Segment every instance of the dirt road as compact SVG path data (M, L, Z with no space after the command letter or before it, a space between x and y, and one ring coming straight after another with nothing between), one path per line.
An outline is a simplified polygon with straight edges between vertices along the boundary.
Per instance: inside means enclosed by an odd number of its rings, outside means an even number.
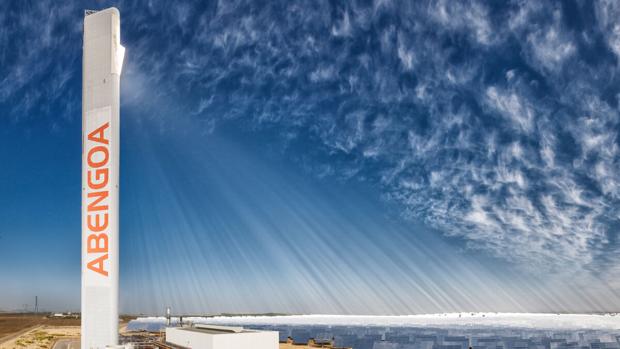
M80 349L80 339L58 339L60 340L56 341L52 347L52 349Z

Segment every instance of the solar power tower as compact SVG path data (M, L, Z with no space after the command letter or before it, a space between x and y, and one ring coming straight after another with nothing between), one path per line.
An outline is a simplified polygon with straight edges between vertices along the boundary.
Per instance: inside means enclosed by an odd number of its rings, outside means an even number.
M102 348L118 345L119 244L118 213L119 187L119 102L120 78L125 49L120 43L120 14L116 8L110 8L100 11L85 11L83 30L82 139L82 232L81 345L82 349Z

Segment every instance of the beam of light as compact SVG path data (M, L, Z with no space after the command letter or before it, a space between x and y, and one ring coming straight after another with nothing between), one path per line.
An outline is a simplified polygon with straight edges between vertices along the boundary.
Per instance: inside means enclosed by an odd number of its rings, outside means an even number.
M188 311L250 311L400 313L460 310L553 311L606 311L620 309L619 170L618 58L620 54L616 24L620 9L613 1L583 2L573 8L567 4L514 1L506 7L475 0L461 3L416 1L317 2L312 6L295 0L263 2L241 0L232 2L120 1L127 48L122 91L123 135L122 205L124 306L126 310L156 312L166 303ZM9 1L0 3L0 40L6 49L0 53L0 257L0 280L4 281L0 306L20 303L21 289L48 290L61 306L78 304L79 272L76 240L79 182L80 38L83 7L101 7L98 2L56 4ZM261 148L288 149L280 158L270 159ZM247 134L222 131L221 125L250 129ZM403 221L386 210L392 206L411 221ZM40 266L47 258L55 260L54 268ZM28 273L3 266L22 265ZM33 219L32 202L37 202L37 219ZM261 141L257 132L271 133ZM40 241L35 251L29 241Z
M450 244L422 225L412 224L390 214L384 204L372 198L376 193L359 185L308 178L265 152L241 145L234 139L240 135L212 134L206 138L194 131L163 133L137 123L125 129L125 145L123 186L122 211L123 306L126 311L159 313L165 303L180 311L209 313L230 312L263 312L351 314L407 314L452 311L543 311L604 309L605 303L589 300L594 297L588 289L560 290L549 281L544 281L506 265L470 251L459 250L458 244Z

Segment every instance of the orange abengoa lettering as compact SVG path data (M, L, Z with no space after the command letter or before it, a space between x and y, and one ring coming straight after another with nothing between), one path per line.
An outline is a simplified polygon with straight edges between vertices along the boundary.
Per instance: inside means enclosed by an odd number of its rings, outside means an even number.
M107 168L99 168L94 171L95 176L93 179L93 171L88 170L88 174L87 179L89 188L94 189L102 189L107 185L108 181L108 176L109 172Z
M105 138L105 131L109 126L109 122L103 125L92 132L88 135L88 140L108 145L110 141Z
M94 168L98 168L104 166L108 161L109 157L109 153L107 147L103 146L97 146L95 147L94 147L89 151L87 159L89 167ZM98 153L102 153L103 155L103 159L99 161L94 160L94 156Z
M102 215L98 214L90 215L90 213L87 217L87 223L89 230L90 230L94 232L101 232L106 229L107 229L108 225L108 215L109 214L105 213ZM94 217L94 222L91 221L91 217ZM103 217L103 222L100 221L100 217Z
M108 248L108 238L107 234L100 234L98 235L94 234L90 234L87 240L87 253L102 253L107 252Z
M108 276L108 272L105 268L105 262L108 258L108 249L109 245L107 229L109 224L108 204L106 202L109 196L109 190L105 189L109 181L109 171L107 167L109 160L109 141L106 137L105 132L109 127L109 123L106 123L93 131L88 136L88 141L98 143L89 150L87 154L87 163L89 168L87 172L87 182L89 190L94 190L87 194L87 215L86 220L87 226L91 233L87 238L87 254L103 254L91 260L87 263L87 268L106 277Z
M107 277L109 272L105 270L104 261L108 259L108 254L99 257L93 260L88 263L88 268Z
M90 198L99 197L87 205L89 207L86 209L90 212L93 211L108 210L108 205L96 205L108 197L108 191L99 191L101 192L96 192L88 193L88 198Z

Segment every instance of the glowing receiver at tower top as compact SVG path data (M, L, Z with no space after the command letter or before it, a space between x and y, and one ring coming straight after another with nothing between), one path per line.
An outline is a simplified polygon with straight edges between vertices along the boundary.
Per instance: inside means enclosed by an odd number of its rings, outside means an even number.
M82 349L101 348L118 344L118 303L119 257L118 207L119 193L119 102L120 76L125 49L120 44L120 13L115 7L97 12L87 11L84 18L83 47L82 135L82 270L81 311L82 316L81 345Z

